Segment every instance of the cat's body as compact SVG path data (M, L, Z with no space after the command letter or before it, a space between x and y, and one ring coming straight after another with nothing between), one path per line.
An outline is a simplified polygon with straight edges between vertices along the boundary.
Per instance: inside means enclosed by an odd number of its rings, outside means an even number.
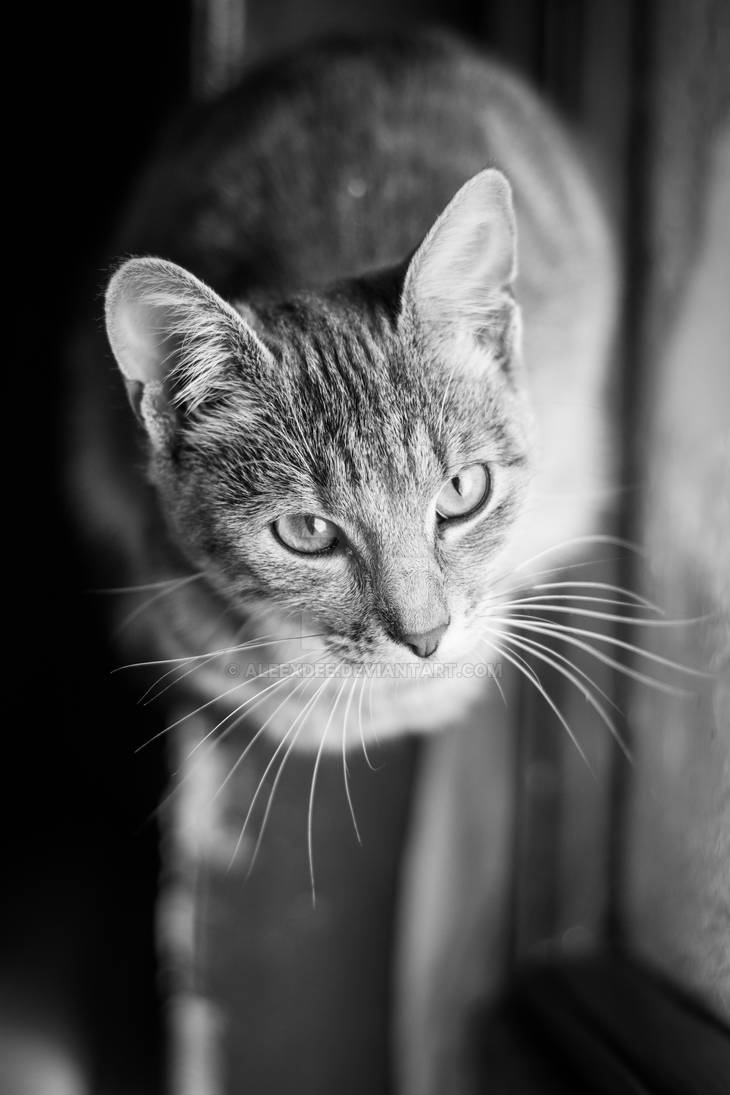
M150 485L144 482L143 431L129 411L122 386L92 353L79 413L85 443L79 466L86 513L129 584L152 583L189 573L186 557L205 575L164 589L130 628L130 648L141 658L185 658L223 649L221 657L180 664L192 671L169 695L211 705L216 718L250 701L253 722L298 744L340 748L351 703L351 739L444 726L485 683L480 666L500 659L481 629L517 566L523 585L533 571L557 565L561 554L526 560L593 529L611 464L606 442L605 388L615 295L613 254L604 222L582 168L552 117L519 82L458 43L426 38L320 49L250 79L183 127L144 179L119 243L120 253L161 256L185 267L238 309L241 321L206 288L167 264L139 264L116 276L107 303L111 341L139 416L147 428ZM433 506L442 480L483 463L493 489L483 516L462 529L438 526ZM335 554L305 558L286 549L270 530L281 513L321 514L346 534ZM509 191L501 176L484 168L498 168L511 183L518 236L518 277L513 287L523 322L512 305L513 264ZM441 645L425 659L407 638L439 631ZM274 682L315 661L321 665L300 688ZM430 228L463 184L476 175L415 255ZM252 681L252 674L294 660L292 666ZM472 228L490 258L474 258ZM270 644L231 651L238 643L256 640ZM319 701L305 705L332 672ZM372 683L358 687L364 667Z

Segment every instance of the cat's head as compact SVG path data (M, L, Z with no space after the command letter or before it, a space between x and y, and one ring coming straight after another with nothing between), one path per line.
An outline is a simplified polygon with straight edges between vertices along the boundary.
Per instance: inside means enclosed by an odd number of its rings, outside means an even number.
M516 273L516 236L509 184L499 172L487 169L460 190L404 267L289 301L230 305L184 269L158 259L130 259L113 277L107 293L107 330L134 408L147 433L151 474L177 543L233 600L263 602L303 618L337 656L354 661L462 659L473 645L473 624L491 595L499 555L521 504L529 472L530 432L520 353L520 316L510 289Z

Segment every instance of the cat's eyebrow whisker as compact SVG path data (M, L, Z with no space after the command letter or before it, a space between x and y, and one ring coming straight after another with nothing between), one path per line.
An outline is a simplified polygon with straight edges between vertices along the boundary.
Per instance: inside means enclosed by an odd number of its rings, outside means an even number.
M482 637L481 641L495 649L500 656L504 657L523 673L543 697L557 717L583 760L594 779L596 779L595 773L583 749L564 716L547 692L535 670L518 654L514 651L510 653L492 639ZM500 634L498 631L491 634Z
M246 878L249 878L255 866L274 800L276 792L288 759L305 724L309 715L332 678L327 677L295 717L286 733L280 741L261 778L251 803L229 866L233 863L244 834L256 800L265 780L279 753L296 726L296 731L286 750L275 775L250 861L246 873Z
M362 841L356 817L351 795L349 783L349 769L347 761L347 739L348 719L353 698L358 679L356 675L353 675L353 679L347 701L343 718L342 741L342 763L344 788L356 838L359 844L362 845Z
M682 696L692 695L685 689L681 689L658 680L628 666L575 636L582 635L617 645L674 669L707 679L713 675L669 661L611 636L601 635L599 632L573 628L551 622L538 619L520 620L508 617L501 619L494 616L493 621L507 627L512 627L544 636L557 638L586 651L598 660L639 682L671 695Z
M511 635L501 635L501 641L517 647L531 654L553 668L574 686L599 715L628 761L634 764L634 758L612 719L586 686L582 684L576 672L605 696L604 692L585 673L562 656L558 659L558 655L543 644L528 638L519 639ZM572 668L565 668L561 661Z
M316 894L313 855L313 818L316 784L323 751L329 730L343 691L347 682L346 677L341 684L331 708L322 734L313 765L307 815L307 845L313 909L316 906ZM339 662L335 671L345 663Z

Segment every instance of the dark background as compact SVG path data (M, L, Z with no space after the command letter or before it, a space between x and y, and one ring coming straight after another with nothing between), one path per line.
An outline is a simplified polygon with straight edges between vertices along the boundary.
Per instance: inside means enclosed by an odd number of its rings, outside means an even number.
M173 107L186 99L189 76L189 19L186 4L132 2L114 6L86 4L42 6L9 34L14 63L9 171L16 194L8 209L10 235L18 253L10 263L13 275L12 322L17 340L11 353L14 399L6 405L5 435L10 444L6 474L7 602L13 607L8 645L13 651L4 716L0 928L0 1026L35 1029L76 1047L90 1074L91 1090L161 1091L161 1023L153 961L153 903L158 867L156 827L147 821L162 786L161 756L153 751L141 762L133 755L128 716L133 707L121 681L108 675L112 659L104 647L100 598L89 592L88 572L77 545L63 486L65 384L70 367L67 348L76 324L99 323L109 241L136 170Z

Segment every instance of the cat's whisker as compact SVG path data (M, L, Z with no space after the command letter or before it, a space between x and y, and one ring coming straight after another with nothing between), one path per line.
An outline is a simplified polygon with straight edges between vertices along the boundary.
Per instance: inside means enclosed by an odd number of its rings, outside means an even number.
M138 703L147 706L157 701L167 692L199 669L204 668L219 655L212 654L205 658L197 660L194 664L180 671L180 667L176 666L164 673L151 684L139 698ZM174 677L164 687L160 687L169 677Z
M495 685L498 690L504 706L506 711L508 709L508 705L506 697L500 681L495 673L491 673L491 679L493 680Z
M555 633L594 639L620 648L649 660L668 669L703 679L711 679L713 674L687 666L672 660L610 634L605 634L596 630L590 630L556 622L533 616L512 616L508 618L517 626L531 625L535 623L550 628ZM665 621L647 621L656 625ZM618 617L619 622L625 622L622 617Z
M585 673L562 656L558 659L558 655L543 644L527 638L518 639L514 636L500 633L502 641L530 653L558 672L576 688L583 696L586 701L592 706L609 730L612 736L627 759L633 764L634 758L612 719L586 686L581 683L577 673L588 681L600 692L605 696L603 692ZM566 662L572 668L567 668L559 662Z
M291 701L294 696L307 682L306 678L298 682L288 693L261 725L241 752L207 805L211 806L222 792L251 751L283 706ZM226 729L218 741L222 740L233 728L233 726ZM234 725L238 725L242 721L243 715Z
M520 634L519 641L527 643L536 648L543 650L552 657L558 660L567 666L584 680L619 714L623 717L623 712L619 706L597 682L584 670L573 662L565 655L544 643L540 643L537 639ZM500 632L505 637L509 636L509 632ZM518 638L513 635L509 638Z
M544 594L536 594L525 591L524 596L519 596L511 600L503 600L499 597L490 598L490 603L502 604L506 607L518 606L524 604L552 604L562 602L581 605L589 603L627 608L637 612L645 607L639 603L631 600L605 597L597 595L563 594L548 593ZM657 614L666 615L657 608L653 610ZM630 620L641 619L633 616L627 616L626 619Z
M273 712L256 732L237 759L217 790L207 804L206 809L210 808L229 780L246 757L257 741L279 711L306 682L306 678L297 683L289 693L279 704ZM188 765L182 775L178 772L173 773L174 777L179 777L167 795L162 799L150 816L153 817L163 812L167 805L179 792L181 788L198 770L204 758L199 758L195 764ZM242 714L215 739L210 744L210 750L214 750L221 743L241 724L246 716Z
M220 721L204 734L188 752L183 759L183 763L187 765L199 750L209 742L214 747L221 742L241 724L249 714L267 699L269 692L275 693L287 682L288 678L281 678L275 682L276 686L257 693L244 705L237 709L224 719ZM221 729L231 716L233 720L223 731ZM217 734L220 729L222 733ZM246 710L241 709L245 706Z
M373 732L375 743L378 747L380 744L376 723L373 717L373 710L372 706L374 677L371 677L368 686L368 712L369 724Z
M493 617L492 621L508 628L512 627L544 636L557 638L586 651L598 660L639 682L671 695L683 696L689 695L686 689L680 689L649 676L621 662L577 637L581 635L600 640L629 650L669 668L707 679L711 674L689 668L622 641L612 636L603 635L598 632L574 628L539 619L521 620L509 617L503 618Z
M154 591L165 587L178 585L184 580L198 580L206 576L205 571L199 571L192 575L180 576L159 581L125 586L94 588L86 591L93 595L123 595Z
M569 548L599 544L607 544L625 549L641 556L645 555L645 549L634 542L624 538L604 533L598 533L569 538L544 549L513 567L513 573L518 572L544 556L551 554L557 551L563 551Z
M193 748L186 759L190 758L208 738L212 736L231 719L248 709L252 710L261 703L267 694L278 689L288 678L280 677L271 684L260 690L225 715ZM309 657L313 657L314 653L304 655L294 661L300 662ZM264 674L259 674L251 679L254 681ZM270 668L266 673L270 672Z
M632 626L662 628L670 627L689 626L707 622L713 617L709 615L680 619L664 619L660 620L603 612L579 607L559 605L526 599L517 601L503 602L503 607L511 609L517 613L532 610L542 612L549 612L632 625Z
M341 684L329 713L320 741L313 766L307 814L307 846L313 909L316 906L316 894L313 855L313 818L316 784L323 751L329 730L347 680L345 679ZM336 667L336 672L344 663L340 662Z
M494 580L495 585L508 580L514 575L547 555L574 547L603 543L610 544L644 555L644 549L632 541L613 536L608 533L597 533L584 537L575 537L552 545L533 555L497 576ZM580 558L574 562L562 562L555 566L533 571L524 585L532 588L535 577L545 577L552 574L560 574L568 570L573 570L605 563L615 562L618 556L611 556L597 558Z
M181 666L175 666L159 677L155 683L148 688L138 702L149 704L157 700L169 689L219 656L217 651L201 658L197 657L194 664L183 671L174 680L151 696L148 695L157 685L179 670ZM264 635L263 639L271 639L271 641L250 641L235 648L235 653L247 653L254 650L277 645L286 641L279 638L273 638Z
M523 597L511 600L503 600L496 598L485 601L484 610L507 610L515 612L528 611L560 612L570 615L596 613L600 619L605 607L611 609L611 617L620 622L639 625L656 621L656 617L649 618L644 615L636 615L644 611L641 606L633 602L613 600L606 598L563 595L536 597ZM625 614L616 612L617 607L628 610ZM588 605L594 606L588 609Z
M269 699L273 699L278 689L289 681L289 677L282 677L271 686L256 693L245 705L240 706L246 710L240 710L234 719L218 736L213 738L212 745L214 746L222 742L248 717L263 703ZM199 748L206 743L227 720L222 720L217 726L195 745L185 759L190 759ZM271 720L294 692L288 694L275 709L273 714L266 719L263 728L270 724ZM297 687L302 686L308 682L304 676ZM315 666L322 663L322 659L318 659L310 665ZM254 736L254 739L258 737L262 729L261 726Z
M620 556L603 556L589 559L582 559L571 562L566 560L559 565L532 572L526 580L504 590L507 593L535 587L534 579L538 577L545 577L556 574L562 574L568 571L595 567L600 564L607 563L614 563L619 560ZM492 583L495 587L511 578L514 571L506 571L494 578Z
M620 597L626 597L636 602L638 606L652 612L656 612L660 615L665 615L664 610L657 604L642 596L633 589L628 589L624 586L616 586L608 581L582 581L573 579L562 581L532 581L525 585L514 586L509 589L503 589L499 591L499 596L524 593L535 591L558 589L595 589L605 593L613 593Z
M595 780L596 776L586 754L564 716L547 692L535 670L516 652L509 652L502 646L497 644L494 639L482 637L481 641L493 647L501 657L505 657L509 661L529 680L545 700L560 722ZM497 631L491 634L499 634Z
M342 757L343 779L346 797L353 825L354 830L358 844L362 845L361 837L352 800L349 783L349 767L347 761L347 739L348 719L358 679L356 675L353 675L353 679L346 705L343 719L342 740Z
M188 719L217 704L228 695L242 688L249 686L262 677L270 674L274 666L271 666L249 680L242 681L221 693L211 698L193 710L182 716L155 734L137 748L135 752L140 751L164 735L170 732ZM248 699L241 705L228 713L214 729L214 730L245 707L249 703ZM284 663L278 663L276 667L280 670L302 661L310 655L306 654ZM274 684L256 694L258 696L274 687L280 681L275 681Z
M115 633L119 634L124 630L136 619L160 600L200 579L202 575L197 573L182 578L160 590L134 609L118 623L115 629Z
M274 764L281 751L285 747L289 737L321 690L323 686L320 686L314 696L310 698L292 720L289 727L279 740L261 775L251 798L235 845L226 870L231 870L236 859L245 835L259 795ZM246 879L251 875L256 858L264 827L262 822L256 844L246 872ZM274 789L277 784L274 780ZM292 743L296 738L296 732ZM284 760L288 754L288 748Z
M360 697L358 701L358 728L360 732L360 744L362 747L362 754L371 772L377 772L379 767L372 763L368 752L368 748L364 739L364 731L362 728L362 702L371 678L362 676L362 686L360 690ZM372 727L372 716L369 723Z
M632 599L644 607L664 615L664 610L649 599L628 588L601 581L585 581L565 580L565 581L545 583L532 583L528 588L536 590L549 590L557 588L592 588L621 595Z
M182 673L159 691L154 691L162 682L175 674L181 668L178 664L162 674L145 691L138 702L142 704L150 704L158 699L177 683L194 671L195 663L192 668ZM234 606L228 604L216 619L214 627L209 631L208 641L212 640L221 620ZM248 625L248 621L244 621L236 628L233 638L237 644ZM204 665L208 664L208 659L213 660L216 654L212 653L199 660L197 664ZM269 635L257 636L250 640L250 642L272 638L274 634Z
M309 715L332 678L327 677L295 717L286 733L279 743L260 780L251 803L229 866L233 863L241 843L256 800L265 780L277 757L295 727L296 731L286 750L277 770L268 798L265 810L245 877L249 878L255 866L274 800L276 792L288 759L305 724Z
M195 655L189 655L176 658L155 659L130 663L117 667L110 671L113 674L131 669L167 665L178 666L182 664L204 659L211 657L237 653L247 649L253 649L252 643L258 639L209 652L205 652ZM300 634L276 637L268 646L277 643L293 642L301 639L322 637L324 633L313 633L305 636Z
M191 666L180 673L181 665L177 664L162 674L147 688L138 701L141 704L150 704L161 697L172 687L194 672L199 666L203 667L218 656L217 651L201 656L196 656ZM179 675L162 688L158 687L175 673ZM241 631L245 625L241 625L235 637L239 637Z
M199 757L194 764L186 764L185 770L178 769L173 772L173 785L152 812L151 817L162 813L165 808L180 791L184 785L200 770L200 764L205 762L205 757ZM219 746L221 741L234 731L243 721L246 715L242 715L229 726L225 727L221 735L211 741L208 750L208 755ZM210 799L206 806L207 810L213 804L239 763L240 757L233 765L233 770L226 776L216 792ZM242 752L246 753L248 746L254 745L252 740ZM259 730L254 737L254 739L258 737ZM286 703L286 696L282 703ZM189 753L185 760L189 760Z

